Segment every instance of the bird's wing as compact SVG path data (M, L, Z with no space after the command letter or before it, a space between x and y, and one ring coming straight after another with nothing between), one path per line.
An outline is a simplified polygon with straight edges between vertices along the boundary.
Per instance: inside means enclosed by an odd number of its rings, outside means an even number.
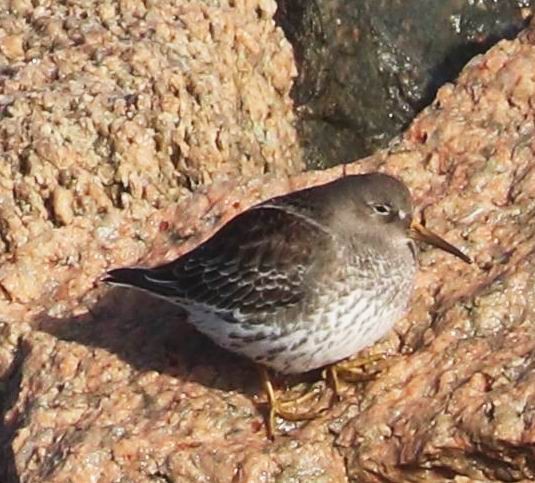
M298 212L283 209L276 205L265 204L249 210L234 218L210 239L191 252L168 264L151 269L120 269L111 271L106 281L119 284L135 286L171 299L202 304L218 312L231 313L237 311L242 314L253 312L269 313L299 303L319 277L320 256L324 261L327 254L335 252L332 248L334 241L330 233L312 219L303 216Z

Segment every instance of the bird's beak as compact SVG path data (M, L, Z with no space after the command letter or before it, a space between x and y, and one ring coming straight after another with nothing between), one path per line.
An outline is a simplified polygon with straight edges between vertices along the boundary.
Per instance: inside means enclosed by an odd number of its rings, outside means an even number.
M466 263L471 264L472 260L458 249L434 233L429 230L419 223L413 220L410 226L410 234L411 238L425 242L449 253L461 259Z

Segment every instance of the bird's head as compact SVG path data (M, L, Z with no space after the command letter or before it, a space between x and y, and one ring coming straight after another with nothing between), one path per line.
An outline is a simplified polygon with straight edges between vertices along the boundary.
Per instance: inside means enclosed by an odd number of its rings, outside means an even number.
M350 209L344 212L353 217L357 214L359 225L370 232L376 233L391 240L412 243L412 240L422 241L441 249L459 258L467 263L472 263L471 259L451 244L419 223L414 215L411 197L409 190L402 182L391 176L380 173L371 173L371 174L347 176L338 180L342 185L338 196L344 196L347 203L351 204ZM348 220L342 220L342 223L355 223Z

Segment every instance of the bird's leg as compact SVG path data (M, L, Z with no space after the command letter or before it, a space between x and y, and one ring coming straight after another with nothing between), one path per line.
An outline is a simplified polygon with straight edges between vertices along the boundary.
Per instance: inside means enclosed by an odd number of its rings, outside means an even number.
M388 354L380 353L382 354L374 354L366 356L343 360L334 365L336 374L340 379L351 382L365 381L372 379L380 371L368 372L366 369L367 366L384 360L389 357Z
M276 408L277 402L273 387L269 375L268 370L262 366L258 366L258 368L263 387L268 399L269 412L268 416L267 425L267 432L270 439L274 439L274 428L275 422Z
M332 364L326 368L322 372L322 376L326 381L327 385L330 386L333 391L334 396L334 400L340 400L341 394L341 387L338 373L338 369L336 364Z
M311 408L300 412L298 407L314 401L319 403L322 397L322 391L316 386L295 398L286 400L277 398L267 368L258 365L263 388L267 396L269 409L267 424L268 435L272 440L274 436L275 419L277 415L287 420L292 421L310 420L315 418L327 408ZM365 369L368 365L376 363L387 358L388 354L374 354L368 356L349 359L331 365L322 371L322 376L326 381L327 385L331 387L334 396L329 406L335 401L340 399L342 391L341 381L356 382L370 380L380 371L369 372Z
M310 400L318 395L318 391L314 390L307 391L306 393L296 398L288 400L279 400L276 395L267 369L262 366L258 366L264 390L267 396L269 409L267 424L268 437L273 439L274 435L275 421L275 416L279 416L286 420L293 421L311 420L318 416L322 412L324 408L319 410L312 408L308 410L300 412L291 408L297 407Z

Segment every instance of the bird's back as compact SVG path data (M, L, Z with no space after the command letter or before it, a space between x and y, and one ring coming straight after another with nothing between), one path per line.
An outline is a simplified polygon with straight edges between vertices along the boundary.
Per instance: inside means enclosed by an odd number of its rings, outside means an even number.
M111 270L107 282L140 288L184 307L190 314L191 323L221 346L284 372L303 372L345 358L382 336L394 322L399 307L405 306L414 267L407 248L384 259L384 244L368 240L370 227L354 224L350 238L333 229L331 222L337 214L334 208L340 193L331 184L276 198L246 211L229 222L211 238L197 248L173 262L151 269L136 268Z

